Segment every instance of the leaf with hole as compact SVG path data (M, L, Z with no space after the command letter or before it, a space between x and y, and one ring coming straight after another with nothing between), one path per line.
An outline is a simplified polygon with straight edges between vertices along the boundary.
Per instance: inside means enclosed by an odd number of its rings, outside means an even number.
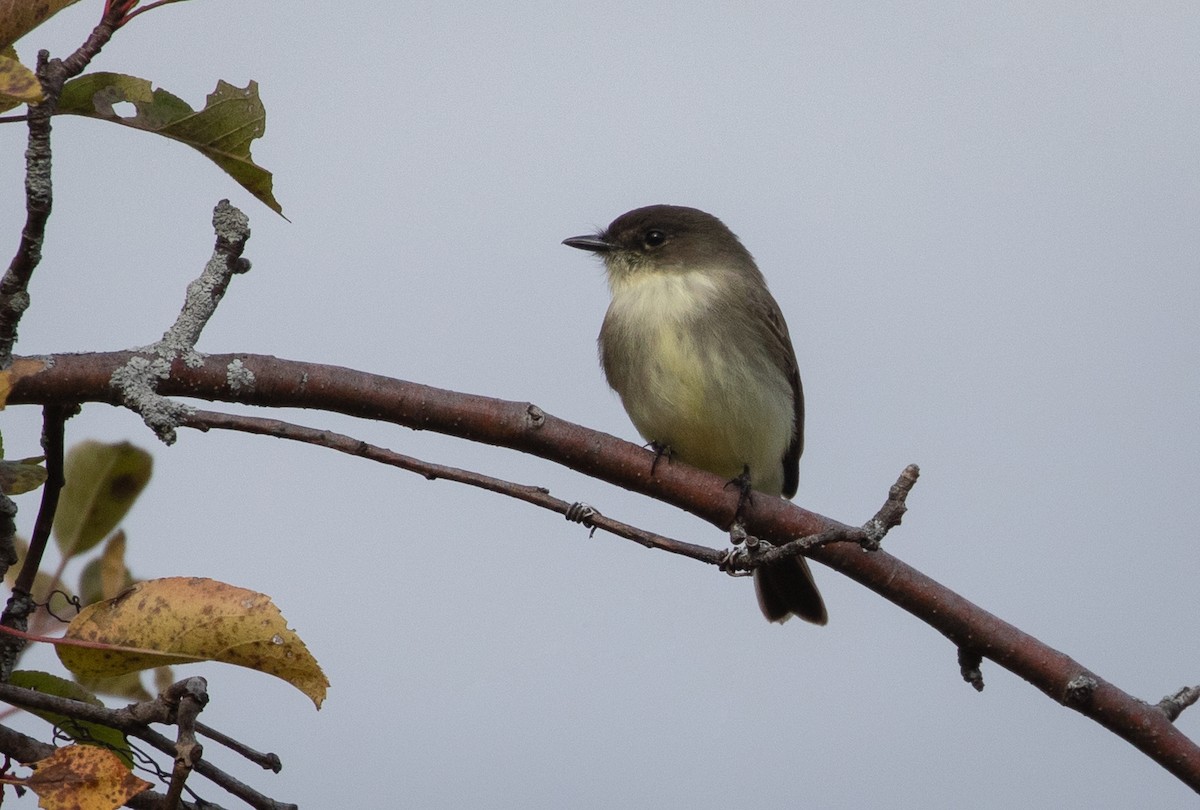
M194 111L186 102L163 89L154 89L148 80L117 73L90 73L66 82L58 106L59 112L95 118L154 133L185 143L205 155L259 200L282 216L282 208L273 196L272 174L254 163L250 151L250 143L265 133L265 109L259 97L257 81L250 81L245 89L218 80L216 89L208 95L204 109ZM132 103L135 113L127 116L119 115L114 106L123 102Z

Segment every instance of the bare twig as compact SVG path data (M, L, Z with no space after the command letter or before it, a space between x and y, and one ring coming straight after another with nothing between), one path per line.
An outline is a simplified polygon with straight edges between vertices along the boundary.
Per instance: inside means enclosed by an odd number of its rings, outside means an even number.
M120 21L119 26L123 26L137 16L144 13L159 7L182 1L184 0L157 0L157 2L152 2L125 15L123 19Z
M814 534L792 540L783 545L762 550L756 542L745 542L745 551L737 550L727 556L722 567L731 573L750 570L761 565L773 564L786 557L806 554L812 550L836 543L855 543L867 551L877 551L888 531L900 524L903 515L907 509L906 498L919 477L919 467L911 463L903 471L895 483L890 487L888 498L878 512L860 528L843 525L830 526Z
M186 780L203 754L203 747L195 738L195 720L209 700L206 680L197 675L172 684L160 697L173 708L178 732L171 780L167 794L167 810L174 810L178 807Z
M646 547L668 551L714 565L719 563L723 555L722 551L665 537L604 516L594 509L584 514L577 508L581 505L555 498L543 487L519 484L479 473L417 459L335 432L307 427L281 420L197 410L183 416L179 425L201 430L222 429L269 436L312 444L410 471L431 480L444 479L502 494L563 515L569 520L583 523L590 528L598 528Z
M249 761L254 763L265 769L278 774L282 769L282 762L279 756L272 752L260 752L221 732L196 720L195 725L196 731L204 736L233 751Z
M174 324L165 332L161 340L142 349L112 374L110 381L113 388L121 392L123 404L141 415L144 421L165 444L175 442L175 429L190 409L158 393L158 382L167 375L173 361L180 359L189 366L201 365L205 360L195 350L195 344L223 296L233 275L248 271L251 264L241 256L250 233L247 216L223 199L215 206L212 223L217 236L214 251L202 274L189 285L182 309ZM228 369L231 384L253 384L253 377L235 359Z
M1175 693L1164 698L1158 702L1157 706L1172 723L1176 720L1183 710L1195 704L1200 698L1200 685L1181 688Z
M215 312L228 287L233 275L247 272L251 265L242 255L250 235L248 217L226 199L219 202L214 209L212 223L216 236L216 242L212 256L200 276L188 285L185 301L175 322L152 348L161 356L168 356L163 350L169 350L171 358L192 352L202 331Z
M28 284L41 259L46 224L52 210L51 135L51 118L56 110L59 97L66 81L82 72L110 39L114 30L114 19L107 13L80 48L64 60L51 59L45 50L39 52L36 73L42 88L43 101L30 107L27 117L29 137L26 153L26 176L25 183L27 216L17 251L0 283L0 370L11 365L12 350L17 340L18 323L29 304Z
M43 434L42 439L46 460L47 479L43 485L42 498L27 552L16 580L8 603L0 619L0 625L22 631L28 630L28 618L36 608L32 595L33 584L50 537L61 491L65 481L63 471L65 422L75 411L74 407L55 404L43 408ZM24 646L24 641L6 634L0 641L0 680L7 680Z

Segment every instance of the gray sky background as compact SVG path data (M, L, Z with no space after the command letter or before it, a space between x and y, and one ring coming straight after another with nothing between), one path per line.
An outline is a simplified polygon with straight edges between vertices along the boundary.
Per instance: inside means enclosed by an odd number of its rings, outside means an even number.
M55 210L18 350L28 353L125 348L158 339L212 250L211 207L227 196L252 217L251 274L237 278L199 347L335 363L448 388L537 403L550 413L631 439L637 435L600 375L593 344L608 298L599 263L558 243L636 206L667 201L717 213L753 251L792 327L809 405L799 505L854 524L872 515L905 463L923 468L903 526L887 539L889 551L1136 695L1151 701L1199 679L1196 500L1200 485L1200 8L1193 3L848 4L442 3L277 4L208 0L154 10L120 32L92 68L142 75L199 107L218 79L260 82L269 127L252 152L273 174L287 224L187 147L92 120L55 120ZM166 449L129 413L95 404L70 424L70 438L128 439L153 450L157 474L125 524L136 575L203 575L270 593L334 683L323 711L281 681L220 664L181 670L207 675L213 697L203 720L285 761L278 778L205 751L266 793L307 807L889 807L1194 807L1195 795L1131 747L990 663L982 695L960 682L953 647L936 632L847 579L815 565L832 617L827 628L763 623L748 581L598 534L500 497L265 438L187 433ZM724 535L695 519L538 459L399 428L301 412L283 415L420 456L536 485L655 531L721 547ZM23 126L0 127L0 217L13 250L22 220ZM63 56L84 39L101 4L86 0L18 45L29 62L39 46ZM35 454L39 413L12 408L0 418L10 456ZM29 532L38 501L20 499L22 530ZM1179 722L1200 737L1200 710ZM235 805L197 778L206 798Z

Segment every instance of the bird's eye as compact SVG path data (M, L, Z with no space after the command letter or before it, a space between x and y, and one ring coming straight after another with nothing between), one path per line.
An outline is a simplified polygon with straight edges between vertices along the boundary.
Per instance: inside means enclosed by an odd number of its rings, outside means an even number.
M667 240L667 236L664 231L657 229L652 229L647 231L644 237L644 242L647 247L652 248L660 246Z

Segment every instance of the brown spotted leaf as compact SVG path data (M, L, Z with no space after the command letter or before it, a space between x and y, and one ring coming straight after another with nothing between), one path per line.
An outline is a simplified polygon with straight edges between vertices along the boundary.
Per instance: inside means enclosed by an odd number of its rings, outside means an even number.
M87 745L73 745L57 749L51 756L32 764L35 772L23 783L40 797L39 807L48 810L116 810L133 797L149 789L151 784L133 775L116 755L103 748Z
M107 645L103 650L56 644L59 659L79 677L109 677L157 666L214 660L258 670L288 681L320 706L329 683L316 661L267 596L210 579L177 577L141 582L113 599L89 605L69 624L65 638Z
M0 112L5 112L26 103L35 104L41 101L43 97L41 86L35 74L20 62L15 49L11 45L0 51Z

